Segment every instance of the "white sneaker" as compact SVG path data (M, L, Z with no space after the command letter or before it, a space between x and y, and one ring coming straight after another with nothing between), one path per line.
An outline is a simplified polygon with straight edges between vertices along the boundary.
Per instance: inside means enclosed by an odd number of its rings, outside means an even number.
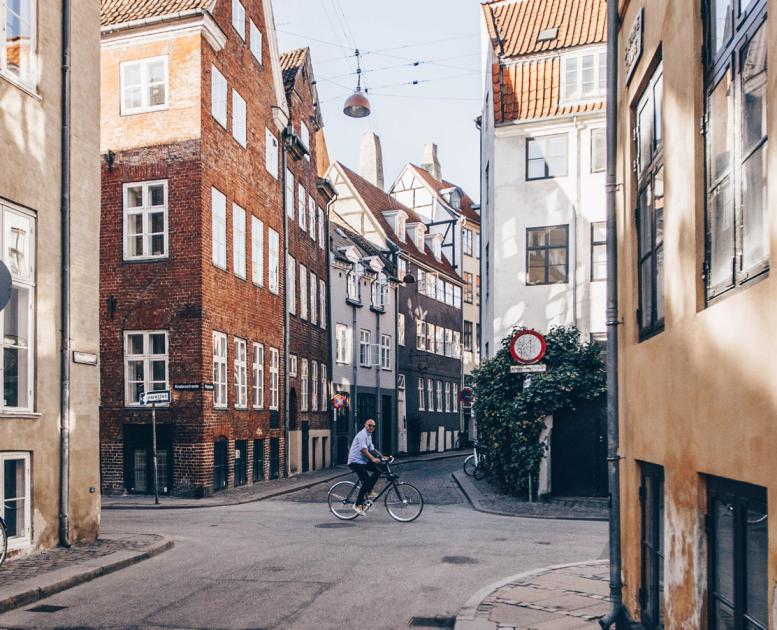
M358 515L363 515L365 514L365 510L363 506L359 505L354 505L353 509L357 514Z

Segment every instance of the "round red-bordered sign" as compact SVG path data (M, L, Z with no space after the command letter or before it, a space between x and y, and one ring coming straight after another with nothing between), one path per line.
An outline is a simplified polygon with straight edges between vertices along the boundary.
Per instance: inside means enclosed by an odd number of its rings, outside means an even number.
M526 365L537 363L544 357L547 347L545 337L536 331L532 330L522 330L515 333L510 341L509 348L511 355L516 362Z
M342 394L336 394L333 398L333 407L336 409L342 409L348 406L348 399L346 395Z

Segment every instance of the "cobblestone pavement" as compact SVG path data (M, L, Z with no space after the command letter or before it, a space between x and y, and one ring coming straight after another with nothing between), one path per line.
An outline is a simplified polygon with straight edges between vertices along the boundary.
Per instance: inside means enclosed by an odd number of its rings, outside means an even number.
M92 543L74 545L69 549L57 548L18 558L12 558L6 561L0 568L0 584L5 585L33 578L42 574L73 566L79 563L104 557L118 551L142 551L163 540L162 536L154 534L132 534L112 533L103 535L96 541Z

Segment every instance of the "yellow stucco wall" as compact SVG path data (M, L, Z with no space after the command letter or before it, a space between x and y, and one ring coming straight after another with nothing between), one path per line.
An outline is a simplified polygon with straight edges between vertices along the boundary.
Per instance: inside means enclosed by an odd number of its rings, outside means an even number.
M777 281L774 258L777 248L777 152L773 139L766 153L770 178L768 225L772 269L769 277L706 307L701 267L704 261L704 141L699 129L704 103L701 49L703 30L698 0L659 0L640 2L626 2L619 46L619 83L624 85L624 39L639 9L644 6L644 40L642 57L629 85L619 93L619 132L618 180L621 184L618 221L620 318L620 414L622 469L624 596L632 617L639 617L638 593L640 586L640 460L665 467L665 586L666 628L703 628L706 619L707 545L704 523L707 497L704 475L708 474L767 487L769 507L769 555L770 627L775 627L774 591L777 580L777 427ZM636 230L633 207L637 206L634 177L630 166L635 156L631 141L633 108L655 60L663 57L664 85L665 247L665 282L666 312L664 332L639 343L635 313L638 305ZM769 0L768 65L777 69L777 0ZM768 102L777 103L777 72L769 71ZM777 138L777 117L772 106L768 115L769 135Z

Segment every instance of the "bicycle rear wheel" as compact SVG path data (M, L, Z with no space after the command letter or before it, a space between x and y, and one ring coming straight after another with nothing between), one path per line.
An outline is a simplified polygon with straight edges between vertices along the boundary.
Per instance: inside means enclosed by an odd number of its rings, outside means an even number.
M469 476L473 476L476 466L474 455L470 455L465 459L463 467L465 473Z
M387 491L384 501L385 506L391 517L400 522L411 522L419 517L423 509L423 498L419 490L410 484L404 483L397 483Z
M338 518L342 520L351 520L359 516L354 510L355 502L358 495L358 484L348 481L341 481L331 487L328 494L328 505L331 512Z
M7 551L7 542L8 542L6 526L2 520L0 520L0 565L2 565L6 557Z
M481 461L474 469L472 476L477 480L482 480L486 475L485 463L481 458Z

